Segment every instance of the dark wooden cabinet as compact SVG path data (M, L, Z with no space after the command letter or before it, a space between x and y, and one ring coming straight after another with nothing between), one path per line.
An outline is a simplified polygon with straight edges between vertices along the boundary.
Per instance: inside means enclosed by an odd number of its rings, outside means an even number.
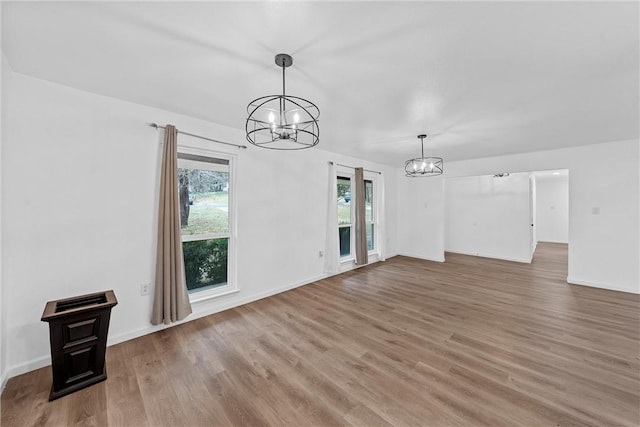
M48 302L45 307L41 320L49 323L53 383L49 400L53 400L80 389L107 379L105 363L106 344L111 310L118 302L112 290L103 292Z

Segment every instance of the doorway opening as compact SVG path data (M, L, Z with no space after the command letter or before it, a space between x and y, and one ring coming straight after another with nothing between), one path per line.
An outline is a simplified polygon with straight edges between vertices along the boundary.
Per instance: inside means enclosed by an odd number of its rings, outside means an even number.
M569 171L565 169L528 172L504 173L489 175L448 178L444 180L445 215L445 252L457 253L527 263L532 263L538 244L555 246L558 251L568 251L569 237Z

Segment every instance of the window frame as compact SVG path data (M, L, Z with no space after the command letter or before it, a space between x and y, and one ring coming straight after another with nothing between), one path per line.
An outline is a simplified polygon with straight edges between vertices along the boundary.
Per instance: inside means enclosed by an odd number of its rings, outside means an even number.
M368 250L368 254L371 255L377 253L377 245L378 241L377 236L378 231L377 228L377 213L376 204L377 198L376 191L377 187L376 183L373 179L365 177L365 195L366 193L366 186L367 182L371 182L372 188L371 196L372 198L371 204L372 208L371 215L371 222L365 218L365 226L367 230L369 225L373 225L373 233L372 237L373 241L373 248ZM366 200L365 202L365 210L366 208Z
M178 153L188 154L228 161L229 186L228 193L228 231L224 233L209 233L194 235L181 235L181 244L186 242L227 238L227 280L226 284L203 290L189 292L190 303L196 303L239 291L236 278L237 266L237 235L236 231L237 215L236 162L237 157L231 154L205 149L178 145ZM193 168L216 171L222 169L219 164L189 159L178 159L178 168Z
M350 222L347 224L340 224L338 220L337 226L338 238L340 240L340 233L339 235L340 228L351 228L350 233L350 249L348 255L340 256L340 261L343 262L353 260L355 259L355 236L353 227L355 223L355 210L350 202L355 197L354 188L355 175L352 172L351 175L345 173L337 172L336 177L337 180L344 179L349 179L350 187L350 191L351 197L349 202L350 208ZM336 199L336 209L338 208ZM337 189L337 183L336 185L336 191Z

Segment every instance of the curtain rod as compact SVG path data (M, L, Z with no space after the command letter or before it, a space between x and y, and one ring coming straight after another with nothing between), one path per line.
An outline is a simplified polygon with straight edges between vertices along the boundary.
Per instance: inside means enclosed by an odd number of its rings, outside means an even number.
M356 167L351 166L343 164L337 163L335 163L331 161L329 161L329 164L336 164L334 165L350 168L355 169ZM382 172L373 170L363 169L365 171L380 174L382 174Z
M213 142L227 145L232 146L234 146L240 149L245 149L248 147L246 146L222 141L202 136L183 131L177 130L177 132L186 135ZM157 129L165 129L165 126L161 126L155 123L149 123L149 126L153 127Z

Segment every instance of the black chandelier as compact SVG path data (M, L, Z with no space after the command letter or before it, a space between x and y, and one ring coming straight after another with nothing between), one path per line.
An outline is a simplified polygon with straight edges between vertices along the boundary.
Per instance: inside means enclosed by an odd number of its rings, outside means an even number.
M275 58L275 63L282 68L282 94L264 96L251 101L247 107L248 117L246 121L246 133L248 142L259 147L278 150L296 150L310 148L318 144L319 138L318 118L320 113L318 107L308 100L298 97L285 94L285 69L293 64L293 58L287 54L277 54Z
M424 157L424 140L427 136L426 134L422 134L417 137L421 139L422 151L422 156L419 158L410 159L405 162L405 176L410 177L423 177L441 175L443 172L443 159L439 157Z

